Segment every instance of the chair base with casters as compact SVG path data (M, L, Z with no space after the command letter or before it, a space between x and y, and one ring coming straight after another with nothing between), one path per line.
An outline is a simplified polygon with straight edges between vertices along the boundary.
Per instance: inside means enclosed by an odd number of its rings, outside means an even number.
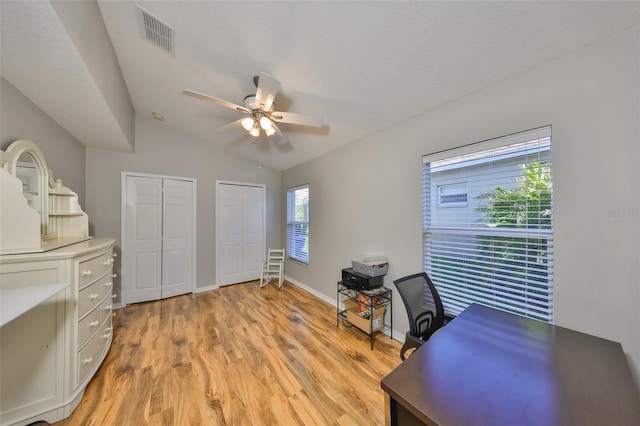
M278 284L278 288L281 288L284 280L284 269L285 249L269 249L267 259L262 264L262 269L259 287L261 288L267 285L271 280L276 279Z

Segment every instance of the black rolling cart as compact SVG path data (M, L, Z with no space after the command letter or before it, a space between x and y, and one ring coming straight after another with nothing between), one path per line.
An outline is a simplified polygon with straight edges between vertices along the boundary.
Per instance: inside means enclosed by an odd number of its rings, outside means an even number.
M392 338L392 290L385 287L381 287L368 290L356 288L349 283L340 280L337 284L337 304L336 306L337 328L341 319L356 327L369 336L372 350L375 337L378 333L388 333L390 338ZM385 321L387 307L389 310L389 323Z

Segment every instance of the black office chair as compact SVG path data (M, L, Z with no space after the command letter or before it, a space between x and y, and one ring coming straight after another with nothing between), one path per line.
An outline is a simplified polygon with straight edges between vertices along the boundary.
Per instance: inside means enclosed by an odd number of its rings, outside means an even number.
M418 348L423 344L438 330L445 324L445 315L443 305L436 288L426 273L422 272L395 280L394 283L403 301L406 308L409 320L410 329L406 334L405 342L401 350L400 357L404 361L406 351L413 348Z

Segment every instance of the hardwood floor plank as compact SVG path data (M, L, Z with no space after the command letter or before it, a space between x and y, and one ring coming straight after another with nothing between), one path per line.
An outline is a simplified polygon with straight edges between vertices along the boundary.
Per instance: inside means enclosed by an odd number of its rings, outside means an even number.
M261 290L255 282L222 287L209 292L179 296L165 300L131 305L119 310L114 320L114 340L106 359L89 385L82 401L74 413L59 425L384 425L384 400L379 381L399 364L400 343L379 334L371 351L369 337L352 327L336 326L335 307L288 283L280 290L270 284Z

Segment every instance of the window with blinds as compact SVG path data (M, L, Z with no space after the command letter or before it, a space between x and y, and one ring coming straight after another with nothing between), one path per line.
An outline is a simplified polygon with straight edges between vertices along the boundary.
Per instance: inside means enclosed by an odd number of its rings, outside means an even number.
M309 258L309 186L306 185L293 188L287 190L287 247L288 257L299 261L308 264Z
M446 309L455 314L459 313L471 303L479 303L547 322L553 321L553 218L551 158L551 127L546 127L424 156L423 161L423 221L424 267L437 287ZM460 188L460 182L465 182L466 198L462 203L461 191L448 193L454 203L442 205L443 188Z

